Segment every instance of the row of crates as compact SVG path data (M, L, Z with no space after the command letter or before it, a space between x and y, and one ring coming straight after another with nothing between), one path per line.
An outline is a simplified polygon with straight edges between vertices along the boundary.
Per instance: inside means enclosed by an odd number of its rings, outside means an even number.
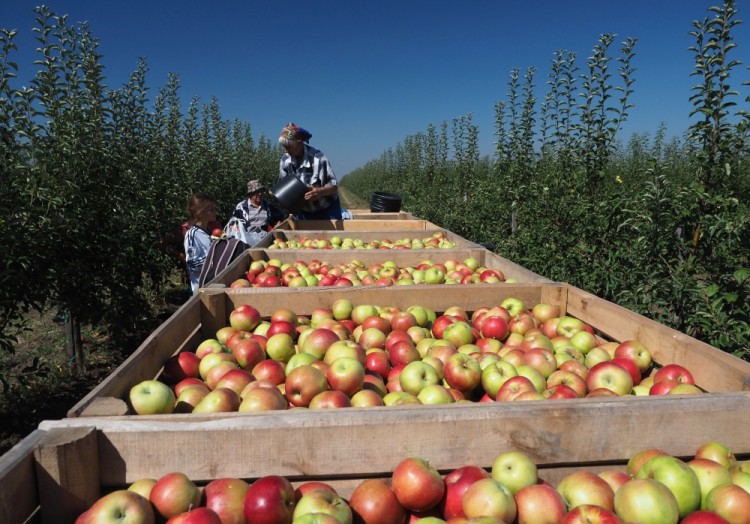
M490 468L492 459L505 451L523 450L537 463L542 477L551 483L578 469L600 470L624 466L631 455L647 447L666 449L674 456L690 456L704 441L720 440L742 458L750 455L750 364L572 285L552 281L436 225L403 212L383 214L352 211L353 220L303 222L288 220L237 260L153 332L130 357L59 420L49 420L0 459L0 522L70 522L102 494L141 479L180 470L199 483L230 476L250 480L271 474L285 476L297 483L312 480L328 481L345 497L364 478L387 478L401 457L424 456L442 473L469 463ZM128 392L138 382L158 378L168 357L192 350L226 324L231 310L248 303L266 317L281 306L309 316L317 308L329 308L342 296L354 303L404 308L423 304L438 312L454 306L470 312L481 306L493 306L512 296L527 304L548 303L594 327L599 338L614 341L637 339L647 345L658 364L678 363L691 370L704 395L646 396L584 398L556 401L469 403L241 413L134 415L127 402ZM502 271L513 283L487 284L289 288L230 288L231 283L244 274L253 261L276 259L286 263L314 258L337 263L356 259L367 265L389 260L406 267L428 259L434 262L475 258L480 265ZM428 237L442 231L456 246L450 249L398 250L271 250L274 239L357 237L363 240Z

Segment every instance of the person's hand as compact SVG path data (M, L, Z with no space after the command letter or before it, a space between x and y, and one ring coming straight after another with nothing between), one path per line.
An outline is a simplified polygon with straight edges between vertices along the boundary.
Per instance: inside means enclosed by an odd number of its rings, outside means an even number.
M318 199L322 196L321 194L322 188L318 187L311 187L309 191L305 193L305 197L304 195L305 200L309 201L313 201Z

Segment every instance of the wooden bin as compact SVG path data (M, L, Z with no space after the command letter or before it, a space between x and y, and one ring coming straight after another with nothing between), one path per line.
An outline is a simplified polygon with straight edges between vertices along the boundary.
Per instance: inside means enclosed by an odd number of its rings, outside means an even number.
M129 412L125 401L131 387L143 380L157 378L165 361L173 354L194 350L202 340L214 337L217 330L228 324L229 313L240 304L252 304L266 317L279 307L290 307L300 314L308 314L318 307L330 307L336 299L346 297L355 304L373 304L404 308L414 305L425 305L439 311L455 305L470 311L478 307L498 305L505 298L516 297L528 305L547 303L559 305L563 313L576 317L592 325L605 338L618 341L638 339L648 347L657 363L678 363L690 369L698 385L708 392L728 392L737 394L750 388L750 364L711 346L567 284L540 284L510 284L498 286L477 285L470 286L404 286L326 289L311 293L290 290L283 293L265 288L241 289L204 289L200 294L193 297L160 327L124 362L109 376L69 411L68 417L82 417L106 415L124 415ZM535 410L538 403L525 403L530 420L536 418ZM655 412L661 408L660 398L651 397L648 404ZM593 405L594 399L576 399L579 406ZM733 431L733 426L726 426L726 431ZM162 421L173 415L162 415ZM685 406L690 406L690 395Z
M279 413L231 414L221 418L181 416L146 417L137 422L122 417L69 419L47 422L0 459L0 522L17 523L36 513L33 523L69 523L103 493L126 486L142 478L155 478L179 470L200 485L221 477L241 478L250 482L265 475L283 475L297 484L311 480L327 481L346 499L364 478L388 478L400 459L410 456L425 458L443 474L468 463L490 469L494 458L507 451L522 450L538 465L540 478L554 485L565 475L580 469L598 472L607 469L623 470L630 455L647 448L659 448L688 461L701 444L715 439L729 446L742 461L750 450L750 393L716 393L694 396L674 396L656 400L644 397L462 405L291 411L282 417Z
M281 223L277 228L304 231L320 231L327 230L359 232L376 230L391 231L418 231L440 229L438 225L423 219L407 218L400 216L393 217L379 216L388 214L378 213L370 213L375 216L376 221L359 219L355 220L298 220L291 216Z
M348 210L352 220L411 220L418 219L413 214L405 211L393 212L374 212L369 209L350 209Z
M453 242L456 248L481 248L481 246L447 230L437 228L424 230L402 230L384 229L372 226L381 222L363 221L359 223L369 224L369 228L355 231L344 232L335 230L308 230L276 229L265 235L254 247L259 248L267 248L272 245L275 238L284 240L319 239L331 240L333 237L350 238L361 240L366 243L375 240L380 241L387 240L396 241L406 239L426 239L437 233L443 233L447 239ZM350 251L364 251L364 249L355 249Z
M426 259L438 264L450 260L462 261L468 258L475 258L481 266L501 270L506 278L513 278L520 282L551 282L550 280L528 270L521 266L481 248L460 248L462 249L400 250L277 250L253 249L246 251L210 282L210 286L228 286L235 280L244 276L253 261L277 259L283 263L306 262L317 260L334 264L348 263L355 259L367 265L391 260L400 267L415 266ZM314 287L299 290L319 290L324 288ZM289 289L281 287L276 289Z

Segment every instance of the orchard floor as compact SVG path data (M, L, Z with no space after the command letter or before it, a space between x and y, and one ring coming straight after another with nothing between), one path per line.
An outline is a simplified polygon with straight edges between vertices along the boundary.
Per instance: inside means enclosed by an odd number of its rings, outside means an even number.
M54 420L66 417L67 411L105 378L188 298L176 274L175 285L164 291L163 303L155 305L153 319L138 326L137 330L122 337L116 342L107 333L90 326L82 326L82 337L85 360L83 369L77 369L66 357L64 324L56 315L55 311L33 312L27 318L28 330L20 335L13 354L0 353L0 455L6 452L36 428L42 420Z

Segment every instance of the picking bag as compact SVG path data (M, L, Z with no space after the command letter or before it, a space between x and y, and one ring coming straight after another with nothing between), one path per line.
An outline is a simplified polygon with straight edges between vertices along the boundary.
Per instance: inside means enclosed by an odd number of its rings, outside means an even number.
M222 238L213 241L210 247L199 278L199 287L203 287L209 283L249 247L245 242L236 238Z

